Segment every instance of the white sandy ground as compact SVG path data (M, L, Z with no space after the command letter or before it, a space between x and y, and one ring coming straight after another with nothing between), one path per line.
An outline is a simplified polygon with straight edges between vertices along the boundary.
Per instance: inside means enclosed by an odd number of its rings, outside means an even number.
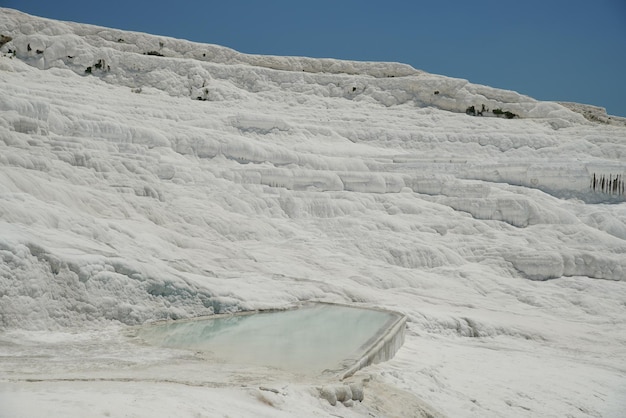
M626 174L626 129L617 118L597 124L560 105L415 70L405 65L245 55L216 46L31 17L9 9L0 9L0 34L11 38L0 49L0 417L424 416L481 417L623 417L626 410L626 209L621 189L592 188L593 175L612 180ZM253 309L289 307L304 301L323 301L390 309L408 315L406 343L392 360L366 368L349 380L364 387L365 401L333 406L319 395L318 387L343 384L267 370L211 363L202 353L146 346L128 333L132 327L155 321ZM486 111L482 117L465 115L466 107L483 105L520 115L510 121Z

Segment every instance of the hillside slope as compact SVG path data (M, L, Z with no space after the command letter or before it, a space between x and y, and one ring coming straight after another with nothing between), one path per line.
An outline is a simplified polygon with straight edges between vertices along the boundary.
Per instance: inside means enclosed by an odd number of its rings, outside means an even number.
M58 416L81 416L86 409L100 415L165 416L169 414L255 416L306 415L375 416L608 416L626 405L626 192L626 127L591 122L561 105L421 71L402 64L245 55L223 47L34 17L0 8L0 241L0 416L30 416L54 410ZM315 396L314 383L290 380L282 376L228 376L192 353L139 346L125 335L129 327L156 321L254 309L283 308L307 301L324 301L391 309L409 317L406 343L393 360L362 370L354 378L365 385L366 401L353 407L333 406ZM255 391L264 381L284 388L280 394Z

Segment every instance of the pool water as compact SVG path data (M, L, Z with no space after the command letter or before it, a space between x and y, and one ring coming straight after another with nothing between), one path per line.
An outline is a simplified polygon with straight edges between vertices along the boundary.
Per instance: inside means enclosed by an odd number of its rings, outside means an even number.
M259 313L221 316L198 320L180 321L142 327L136 335L149 344L174 348L181 348L208 353L211 360L218 362L259 366L285 370L291 372L307 374L335 374L347 369L359 362L368 351L387 334L390 328L405 318L398 313L328 304L313 304L298 309Z

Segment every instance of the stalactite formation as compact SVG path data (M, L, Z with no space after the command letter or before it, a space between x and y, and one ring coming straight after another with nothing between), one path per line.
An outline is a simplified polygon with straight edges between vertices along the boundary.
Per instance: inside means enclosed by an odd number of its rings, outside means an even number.
M598 192L613 195L617 195L624 196L626 191L626 183L624 179L622 174L599 174L593 173L592 175L590 187L594 192Z

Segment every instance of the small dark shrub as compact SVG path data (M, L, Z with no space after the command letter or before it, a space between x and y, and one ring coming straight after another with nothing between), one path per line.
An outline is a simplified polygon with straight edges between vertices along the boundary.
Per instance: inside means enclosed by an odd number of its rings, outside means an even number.
M208 100L209 89L205 87L202 90L202 95L196 97L196 100L203 101L208 101L209 99Z
M466 109L466 114L474 116L476 116L476 114L475 105L474 107L473 105L467 108Z
M12 37L5 35L0 35L0 47L9 42L12 40Z
M508 119L512 119L516 117L518 117L518 115L512 112L508 111L503 111L502 109L498 108L497 108L493 110L494 115L502 117L506 117Z
M92 67L90 66L86 68L85 71L86 74L91 74L92 72Z
M439 95L440 93L439 89L438 91L437 89L435 92L434 90L434 95Z
M163 57L164 55L157 51L147 51L149 52L145 52L144 55L148 55L155 56Z

